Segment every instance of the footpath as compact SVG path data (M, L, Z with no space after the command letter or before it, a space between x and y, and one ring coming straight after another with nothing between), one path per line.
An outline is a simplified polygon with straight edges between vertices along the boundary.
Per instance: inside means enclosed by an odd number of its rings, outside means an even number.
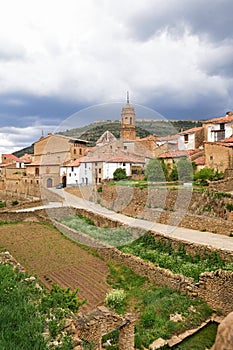
M128 226L147 230L167 236L189 242L208 246L232 252L233 250L233 237L226 236L208 232L204 232L196 230L174 226L162 224L142 219L133 218L113 211L103 207L100 205L78 197L67 192L63 189L57 189L51 188L50 191L61 198L61 202L51 202L47 205L26 209L17 210L17 212L30 211L41 209L45 209L61 207L71 207L85 209L119 222Z

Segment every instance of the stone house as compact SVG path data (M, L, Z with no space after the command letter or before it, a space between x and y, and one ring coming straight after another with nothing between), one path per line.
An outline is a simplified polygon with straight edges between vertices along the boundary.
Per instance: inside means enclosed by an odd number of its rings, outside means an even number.
M233 169L233 137L229 137L229 138L221 140L222 141L212 142L206 142L204 146L205 148L206 166L222 172L224 173L229 170Z
M40 186L45 187L52 187L56 185L60 182L60 166L67 162L74 161L84 156L86 152L86 148L87 141L61 135L57 134L48 134L48 137L41 137L34 145L34 153L33 162L27 166L27 176L35 178L39 180Z

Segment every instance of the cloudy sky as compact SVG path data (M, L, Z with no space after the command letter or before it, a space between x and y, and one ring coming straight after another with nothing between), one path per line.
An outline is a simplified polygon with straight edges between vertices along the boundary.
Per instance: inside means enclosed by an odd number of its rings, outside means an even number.
M145 106L156 111L168 119L205 119L220 115L233 108L233 4L232 0L46 0L0 0L0 152L10 152L33 142L44 132L52 131L71 115L83 109L104 103L124 102L127 89L129 89L132 103ZM76 127L95 119L111 119L110 115L95 115L91 107L91 114L86 117L79 113L76 119ZM149 117L146 113L138 117ZM119 103L119 115L121 107Z

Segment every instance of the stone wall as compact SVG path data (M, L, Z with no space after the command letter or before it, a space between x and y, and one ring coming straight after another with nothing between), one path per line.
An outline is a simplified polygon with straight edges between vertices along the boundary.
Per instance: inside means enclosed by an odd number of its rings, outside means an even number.
M164 188L154 188L150 187L146 188L119 186L104 185L102 193L99 194L102 205L117 212L134 217L144 218L148 220L171 225L196 229L203 231L208 231L220 234L229 235L233 233L233 225L230 214L227 210L226 203L233 203L233 198L219 198L210 191L201 192L183 188L179 189L169 189L165 186ZM222 190L218 192L226 192Z
M101 350L102 348L101 344L102 336L111 332L117 329L120 329L119 336L119 350L134 350L134 325L135 321L130 314L124 315L126 316L119 315L111 311L104 307L99 307L90 314L86 316L77 318L75 325L75 329L77 333L79 338L87 340L91 344L95 343L94 350Z
M161 268L149 262L144 261L138 257L133 256L130 254L125 254L114 248L110 248L108 249L98 249L98 253L103 259L107 261L112 259L128 267L138 274L149 279L153 283L160 286L166 286L181 293L194 297L198 297L204 300L209 306L215 310L220 310L223 314L227 314L233 310L233 272L220 270L213 272L206 272L200 275L199 285L194 284L193 278L188 278L180 274L174 274L169 270Z
M229 178L226 178L222 180L216 181L214 181L210 182L209 186L209 190L211 191L226 192L233 191L233 177Z

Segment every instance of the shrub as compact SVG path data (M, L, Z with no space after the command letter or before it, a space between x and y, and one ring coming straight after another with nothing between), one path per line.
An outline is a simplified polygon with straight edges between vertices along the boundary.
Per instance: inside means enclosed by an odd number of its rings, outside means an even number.
M122 180L127 178L126 171L126 170L122 168L118 168L114 171L113 176L115 181L117 181Z
M233 204L231 203L226 203L226 209L231 212L232 210L233 212Z
M6 207L6 203L1 201L0 202L0 208L2 208Z
M16 200L15 200L11 202L11 205L14 206L18 205L20 203Z
M194 179L196 182L196 183L204 186L208 185L208 181L210 181L219 180L223 178L223 173L221 172L216 171L213 169L205 167L199 171L194 175Z
M110 307L112 309L117 309L123 306L125 302L126 294L124 290L122 289L113 289L106 294L105 301L109 308Z
M98 186L97 192L101 193L103 189L102 190L102 186L100 186L99 188Z

